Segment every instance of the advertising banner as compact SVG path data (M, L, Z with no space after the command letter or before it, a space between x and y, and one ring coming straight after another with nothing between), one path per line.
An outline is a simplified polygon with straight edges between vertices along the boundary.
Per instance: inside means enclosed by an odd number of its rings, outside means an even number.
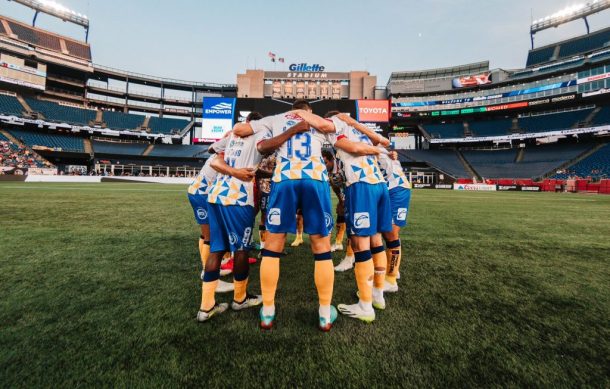
M221 139L223 135L232 129L236 98L204 97L203 100L202 125L201 141L215 141Z
M390 118L390 109L389 100L356 100L357 110L357 120L360 122L366 122L387 123Z
M491 77L490 73L486 72L481 74L475 75L470 75L452 79L452 84L453 88L459 88L470 87L487 84L491 83Z
M478 191L496 191L496 185L480 184L454 184L453 190Z

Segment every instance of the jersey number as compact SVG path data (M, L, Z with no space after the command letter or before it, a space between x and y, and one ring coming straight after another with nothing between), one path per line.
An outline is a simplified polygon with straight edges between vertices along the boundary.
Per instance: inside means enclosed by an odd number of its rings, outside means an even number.
M294 136L287 141L287 153L289 158L295 157L303 160L310 158L311 154L311 134L307 132L303 133L299 133Z

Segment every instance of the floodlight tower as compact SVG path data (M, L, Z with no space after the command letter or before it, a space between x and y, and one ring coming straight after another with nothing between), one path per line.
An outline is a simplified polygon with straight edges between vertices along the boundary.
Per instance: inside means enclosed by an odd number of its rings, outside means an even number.
M40 12L59 18L65 22L69 22L83 27L86 33L85 38L85 42L88 42L89 26L89 20L87 16L70 9L60 4L53 0L12 0L36 11L33 18L32 25L34 28L38 16Z
M533 20L530 31L532 50L534 47L534 36L537 32L564 24L582 18L585 23L588 35L590 31L589 24L587 18L589 15L600 12L606 9L610 8L610 0L594 0L589 2L570 6L553 14L537 20Z

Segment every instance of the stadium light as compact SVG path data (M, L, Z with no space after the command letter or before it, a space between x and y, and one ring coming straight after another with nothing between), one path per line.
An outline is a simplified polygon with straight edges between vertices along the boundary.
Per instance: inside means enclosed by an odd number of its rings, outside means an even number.
M67 22L82 26L86 31L86 36L85 41L88 41L89 24L89 20L87 16L70 9L67 7L53 0L10 0L35 10L36 11L33 19L32 26L35 26L37 17L40 12L48 14Z
M530 32L532 43L532 50L534 47L534 36L537 32L564 24L577 19L583 19L587 29L587 35L590 31L587 16L604 10L610 8L610 0L595 0L588 2L569 6L553 14L537 20L534 20L530 28Z

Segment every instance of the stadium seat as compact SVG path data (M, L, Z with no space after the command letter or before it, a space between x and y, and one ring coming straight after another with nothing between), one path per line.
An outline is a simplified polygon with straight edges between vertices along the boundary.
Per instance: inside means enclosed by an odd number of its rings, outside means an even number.
M148 125L152 133L171 134L173 130L182 130L188 125L189 121L187 120L171 118L167 118L151 117Z
M401 162L425 162L434 167L455 177L462 178L472 177L464 168L457 154L454 150L397 150L400 158Z
M30 98L26 98L25 100L32 110L41 113L47 121L63 122L71 124L84 125L89 125L89 122L95 120L96 116L96 111L87 109L68 106L58 104L58 103Z
M155 145L151 152L147 156L161 157L182 158L206 158L209 156L207 152L209 146L199 145L176 145L158 144L160 145Z
M14 137L30 147L37 146L42 146L57 149L61 149L61 151L78 152L84 153L84 148L83 139L79 137L68 135L43 133L21 130L14 130L8 130Z
M457 123L437 124L428 124L424 125L424 129L434 138L459 138L464 137L464 127L462 121Z
M526 65L528 67L551 61L553 55L555 50L556 45L552 45L554 46L545 47L537 49L531 50L528 54Z
M548 114L535 116L523 117L518 119L519 127L525 131L530 133L535 132L542 132L555 130L568 129L574 126L576 123L584 121L592 111L592 109L583 109L585 110Z
M594 32L561 44L560 47L559 57L564 58L578 54L585 53L610 46L610 29L606 29L600 31Z
M470 130L473 134L473 136L477 137L494 136L507 135L510 131L511 126L512 128L512 119L495 119L497 120L477 121L473 122L469 122L469 126Z
M103 119L107 127L111 129L126 130L134 130L141 126L144 122L145 116L141 115L110 111L103 111Z
M595 179L604 178L608 178L610 175L610 143L608 143L592 154L571 166L567 167L567 172L554 175L553 178L562 179L566 179L570 176L587 177L591 177Z
M610 106L606 106L601 109L595 116L592 121L592 126L606 125L610 124Z
M0 94L0 114L9 115L22 116L25 110L24 108L16 97L2 94Z
M131 155L141 155L145 151L149 144L147 143L126 143L92 140L93 149L95 154L108 154Z

